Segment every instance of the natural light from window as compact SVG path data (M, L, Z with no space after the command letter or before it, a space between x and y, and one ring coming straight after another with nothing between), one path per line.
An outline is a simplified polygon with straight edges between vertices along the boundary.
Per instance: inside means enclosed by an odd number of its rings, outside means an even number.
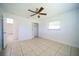
M7 23L12 24L13 24L13 19L11 18L7 18Z
M60 29L60 21L51 21L53 22L49 22L49 26L48 29Z

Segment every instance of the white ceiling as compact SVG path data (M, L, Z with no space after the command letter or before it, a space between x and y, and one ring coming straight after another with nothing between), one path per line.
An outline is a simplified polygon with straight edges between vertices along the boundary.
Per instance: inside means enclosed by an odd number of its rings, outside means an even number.
M63 12L65 12L69 10L71 10L79 6L76 6L79 4L69 4L67 3L63 4L65 3L59 4L61 3L57 4L59 3L8 3L10 4L6 3L2 3L1 2L0 7L3 11L11 13L16 15L21 16L28 18L29 18L31 14L34 14L32 13L26 10L29 10L27 9L35 10L35 8L40 8L41 6L45 8L43 11L43 12L47 13L47 16L41 16L40 20L41 19L44 19L54 16ZM31 17L34 18L38 18L35 16Z

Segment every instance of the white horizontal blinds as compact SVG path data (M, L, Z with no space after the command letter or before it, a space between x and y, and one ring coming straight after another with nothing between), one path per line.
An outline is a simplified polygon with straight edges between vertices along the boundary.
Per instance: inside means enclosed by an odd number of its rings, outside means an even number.
M7 18L7 23L11 24L15 23L14 22L12 18Z
M48 29L60 29L60 21L52 21L54 22L49 22L49 26Z

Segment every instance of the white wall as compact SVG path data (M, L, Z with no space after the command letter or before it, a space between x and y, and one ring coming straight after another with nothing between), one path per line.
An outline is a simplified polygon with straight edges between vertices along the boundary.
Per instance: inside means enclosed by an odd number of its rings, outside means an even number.
M78 12L79 12L79 9L75 9L68 12L64 12L63 14L48 19L44 19L40 21L40 30L39 31L40 34L39 33L40 37L46 38L46 39L50 39L55 41L57 41L62 43L67 44L75 47L79 47L79 35L78 34L79 34L79 31L78 30L79 29L79 26L78 25L79 25L79 23L77 23L77 20L79 20L79 16L78 15L79 14ZM56 21L56 20L61 22L61 29L60 30L48 30L48 24L49 24L49 22L51 22L51 21ZM78 13L78 14L77 13ZM77 28L78 27L78 28Z
M4 16L6 21L6 18L13 18L14 19L14 23L15 29L14 27L15 31L14 29L15 37L15 39L23 40L27 40L32 38L33 37L32 32L32 24L33 22L37 23L35 22L39 23L38 22L37 20L30 19L32 18L29 19L19 16L9 13L6 13L5 11Z
M76 42L79 42L79 8L77 12L75 13L77 13L77 17L76 20L77 18L76 25L77 31L76 29L77 33L76 31L77 35L77 37L78 41Z

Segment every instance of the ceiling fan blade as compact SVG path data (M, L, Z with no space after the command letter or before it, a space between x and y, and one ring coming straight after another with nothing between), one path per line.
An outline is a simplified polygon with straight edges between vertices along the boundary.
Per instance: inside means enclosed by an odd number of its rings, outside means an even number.
M36 8L36 12L38 12L38 10L40 9Z
M33 16L37 14L32 14L34 15L30 15Z
M28 11L35 13L36 13L36 12L29 9Z
M37 13L40 13L44 8L42 6Z
M41 15L48 15L45 13L38 13Z

